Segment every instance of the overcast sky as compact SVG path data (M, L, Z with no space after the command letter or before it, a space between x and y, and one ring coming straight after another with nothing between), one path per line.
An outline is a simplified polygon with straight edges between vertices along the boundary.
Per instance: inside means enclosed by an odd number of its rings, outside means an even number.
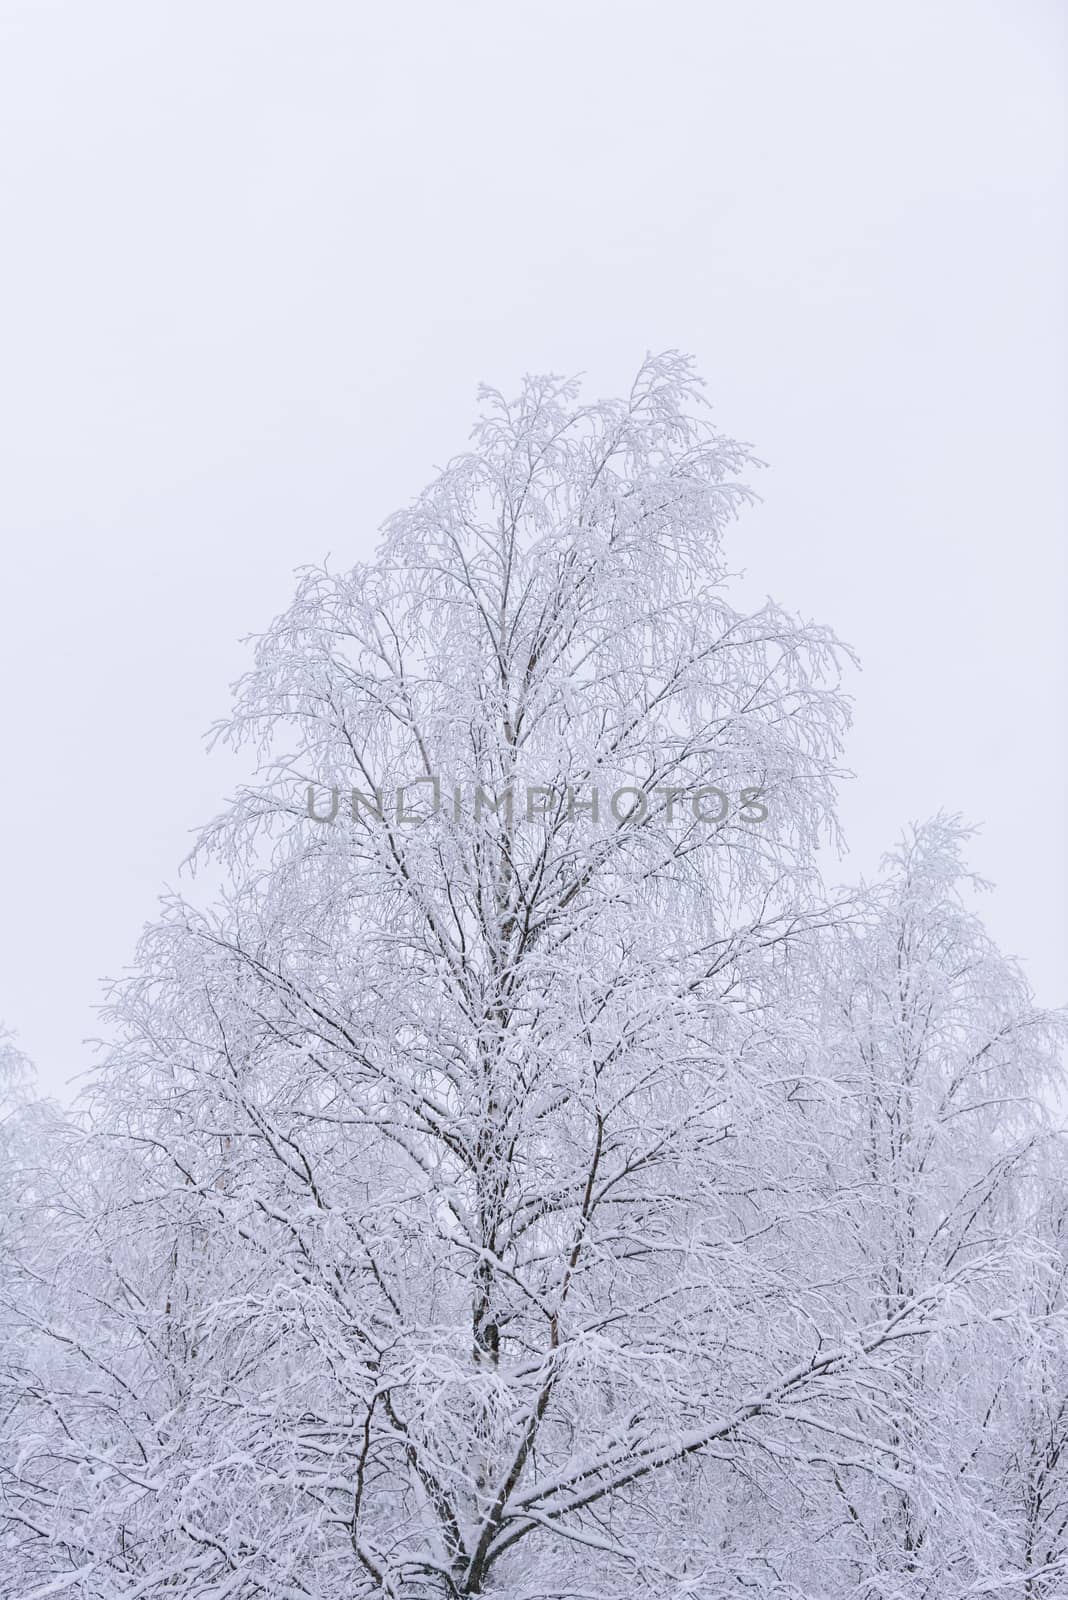
M984 902L988 924L1049 1004L1067 998L1065 383L1065 8L1054 0L712 3L389 4L0 0L0 306L0 534L3 550L0 1016L17 1029L53 1093L88 1063L101 975L120 972L197 827L221 806L232 774L225 758L205 755L202 737L249 657L238 641L285 606L297 564L369 556L381 520L466 442L478 380L513 389L523 371L586 372L595 395L624 386L647 348L681 347L696 354L720 423L770 463L732 546L753 597L767 594L834 628L862 654L842 813L853 852L839 875L869 872L905 822L947 806L982 824L972 862L999 886Z

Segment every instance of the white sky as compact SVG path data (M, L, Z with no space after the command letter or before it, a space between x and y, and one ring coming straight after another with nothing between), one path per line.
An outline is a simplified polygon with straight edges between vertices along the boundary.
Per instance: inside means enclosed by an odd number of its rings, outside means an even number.
M862 652L843 816L854 852L841 874L869 871L905 821L947 805L984 824L973 865L999 884L984 910L996 938L1021 957L1043 1002L1067 998L1066 857L1064 7L1050 0L763 3L426 3L0 0L0 538L3 548L0 1015L16 1028L53 1092L88 1063L101 975L120 971L197 826L220 808L231 769L200 740L248 657L237 641L285 606L296 564L369 555L378 523L465 442L480 378L512 389L523 370L586 371L594 393L615 392L648 349L678 346L696 353L720 422L771 464L733 544L752 588L833 626Z

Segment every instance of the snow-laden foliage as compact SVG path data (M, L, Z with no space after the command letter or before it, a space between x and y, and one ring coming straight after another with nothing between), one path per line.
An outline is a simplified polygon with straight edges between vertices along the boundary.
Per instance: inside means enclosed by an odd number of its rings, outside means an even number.
M707 424L688 362L672 355L647 361L626 401L581 404L574 384L532 378L514 403L488 390L472 447L387 526L378 561L343 573L305 572L291 608L264 634L220 736L257 747L264 773L204 834L233 888L210 913L170 900L112 1001L113 1048L79 1120L44 1119L9 1157L0 1332L0 1577L6 1594L111 1600L622 1599L627 1596L855 1600L1054 1599L1068 1584L1064 1150L1040 1110L1057 1072L1058 1019L1040 1013L971 910L960 822L943 816L912 832L874 886L830 894L815 871L816 848L835 832L834 788L847 716L835 636L769 603L751 615L732 607L724 533L747 498L745 450ZM704 789L723 797L710 815L688 799Z

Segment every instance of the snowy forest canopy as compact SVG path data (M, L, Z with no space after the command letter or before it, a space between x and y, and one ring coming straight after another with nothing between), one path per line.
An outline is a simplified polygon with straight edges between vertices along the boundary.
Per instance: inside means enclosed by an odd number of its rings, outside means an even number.
M30 1069L8 1035L0 1043L0 1592L24 1600L452 1600L479 1594L506 1600L1054 1600L1068 1592L1068 1173L1065 1135L1054 1124L1065 1018L1041 1010L973 912L965 825L947 813L907 829L875 883L828 887L816 859L831 840L848 712L836 635L771 602L750 613L733 605L727 529L747 503L747 450L709 425L690 362L672 353L646 361L625 399L584 404L575 383L533 377L514 402L485 389L472 446L387 525L374 563L302 572L293 604L262 636L219 737L256 752L261 774L204 830L199 849L229 884L212 910L170 897L109 1004L109 1047L91 1089L71 1112L34 1097ZM502 807L433 808L403 828L388 808L342 807L329 827L307 815L308 786L381 793L443 773L490 796L533 787L554 798L531 820ZM648 796L630 816L566 803L593 787ZM708 788L730 798L711 824L668 798ZM759 827L741 797L765 797Z

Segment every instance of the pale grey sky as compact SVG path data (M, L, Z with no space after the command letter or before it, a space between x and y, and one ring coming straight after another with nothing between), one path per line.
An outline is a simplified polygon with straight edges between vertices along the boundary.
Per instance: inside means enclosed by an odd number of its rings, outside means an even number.
M733 544L751 590L834 625L862 654L842 813L854 852L841 875L869 870L906 821L946 805L984 824L972 862L999 885L984 911L998 941L1021 957L1042 1001L1068 998L1066 853L1064 7L1049 0L910 0L890 5L571 0L521 5L172 0L0 0L1 534L3 553L0 1007L54 1091L86 1065L101 974L119 972L197 825L219 808L231 769L200 740L248 657L237 641L285 605L296 564L369 555L378 523L465 442L478 380L513 388L523 370L585 371L596 394L624 385L646 349L679 346L696 354L720 422L771 464Z

